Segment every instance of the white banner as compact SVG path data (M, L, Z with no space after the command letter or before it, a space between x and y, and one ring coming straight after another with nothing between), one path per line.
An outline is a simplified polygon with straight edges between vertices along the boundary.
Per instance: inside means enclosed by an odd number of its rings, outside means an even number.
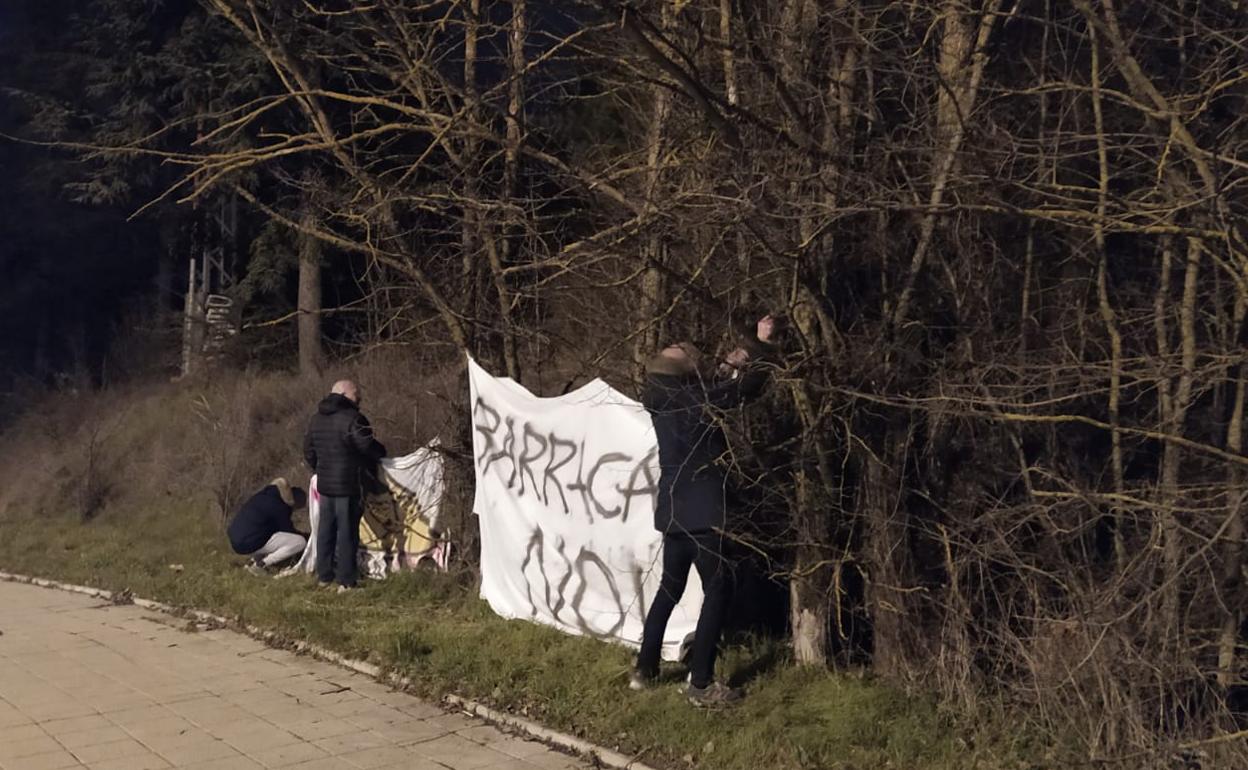
M639 646L645 614L658 588L661 572L661 536L652 526L658 476L657 450L652 423L643 407L598 379L564 396L540 399L509 378L494 378L469 359L476 486L474 511L480 516L482 595L499 616L537 621L570 633ZM676 660L682 639L693 631L702 600L701 587L695 572L666 629L663 657Z
M287 577L295 574L315 572L316 548L316 540L319 521L320 496L317 487L317 476L313 475L309 480L307 501L309 524L309 535L305 549L299 560L296 564L281 571L277 577Z

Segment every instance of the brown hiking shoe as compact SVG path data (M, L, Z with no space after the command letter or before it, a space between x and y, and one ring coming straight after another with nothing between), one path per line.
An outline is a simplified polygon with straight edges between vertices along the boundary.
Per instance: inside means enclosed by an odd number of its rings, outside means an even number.
M699 688L690 683L686 689L686 695L690 703L696 707L703 708L721 708L736 705L744 698L743 693L738 689L729 687L717 681L713 681L705 687Z

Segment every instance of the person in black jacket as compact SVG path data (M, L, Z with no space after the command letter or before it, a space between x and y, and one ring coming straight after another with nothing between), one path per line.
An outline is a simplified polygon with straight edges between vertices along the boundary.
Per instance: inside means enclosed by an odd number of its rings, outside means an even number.
M247 500L231 521L227 533L231 546L236 553L251 556L247 569L255 574L267 574L266 570L302 553L306 545L306 538L294 528L292 517L293 511L302 508L307 502L306 492L299 487L291 487L285 478L278 478Z
M321 401L316 414L311 419L304 440L304 458L317 477L317 488L321 502L319 521L316 534L316 572L321 585L328 585L337 579L340 592L354 588L358 580L357 553L359 542L362 473L373 468L386 453L384 446L376 440L369 422L359 411L361 392L355 383L346 380L335 383L330 394Z
M710 410L734 408L760 394L768 374L759 364L774 332L775 321L768 315L756 323L758 343L732 351L708 381L699 374L699 354L691 344L682 343L666 348L647 365L647 378L642 400L654 423L661 469L655 511L655 528L663 534L663 569L660 587L645 620L641 648L630 681L631 689L645 689L658 675L663 636L671 614L684 591L691 566L697 569L705 594L690 653L690 680L686 695L695 706L727 705L740 699L741 693L714 680L714 666L729 595L723 552L726 471L721 463L727 451L726 438Z

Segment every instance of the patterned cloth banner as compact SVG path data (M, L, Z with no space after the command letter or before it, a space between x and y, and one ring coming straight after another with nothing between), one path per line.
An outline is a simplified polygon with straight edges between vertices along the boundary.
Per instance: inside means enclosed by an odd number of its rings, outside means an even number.
M382 577L395 571L416 569L422 561L428 560L440 570L445 571L450 554L450 543L438 529L444 485L442 456L438 452L439 442L437 438L414 453L398 458L385 458L380 463L382 478L390 494L366 497L360 528L361 561L362 574L371 577Z
M360 548L359 555L361 576L380 578L397 571L414 569L427 558L438 569L446 571L451 545L443 531L437 539L432 534L438 529L443 491L443 463L436 438L426 446L406 456L381 459L379 469L390 494L368 495L363 502L363 516L360 523ZM314 475L309 484L308 513L312 535L299 561L280 575L315 572L316 550L316 534L319 518L320 498Z

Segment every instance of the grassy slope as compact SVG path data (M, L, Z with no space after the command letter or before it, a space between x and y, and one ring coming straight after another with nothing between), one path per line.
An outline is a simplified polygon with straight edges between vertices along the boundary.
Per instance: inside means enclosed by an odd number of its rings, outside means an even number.
M1026 753L1000 737L986 741L981 727L971 749L933 705L864 680L787 666L783 650L765 645L729 650L722 666L726 675L741 675L763 658L774 661L749 681L746 704L728 713L709 713L692 710L677 693L678 673L669 684L648 693L631 693L625 687L630 651L524 622L500 620L469 590L447 577L425 573L402 575L347 596L316 590L307 578L265 581L239 570L204 494L186 487L187 469L175 472L178 442L167 424L180 401L167 391L129 399L127 422L112 440L128 463L109 466L115 482L110 503L86 524L70 504L46 504L38 489L41 483L48 498L73 499L74 461L56 462L34 475L35 487L17 485L0 494L0 568L108 588L222 613L391 667L411 677L423 694L433 697L452 691L518 712L549 725L640 756L657 765L716 768L896 768L932 770L1024 767L1010 758ZM29 444L10 431L7 450L0 454L0 474L13 480L23 467L44 467L50 451L72 459L74 430L44 430L39 440ZM162 488L151 475L176 474L183 489ZM36 431L28 421L16 430Z

